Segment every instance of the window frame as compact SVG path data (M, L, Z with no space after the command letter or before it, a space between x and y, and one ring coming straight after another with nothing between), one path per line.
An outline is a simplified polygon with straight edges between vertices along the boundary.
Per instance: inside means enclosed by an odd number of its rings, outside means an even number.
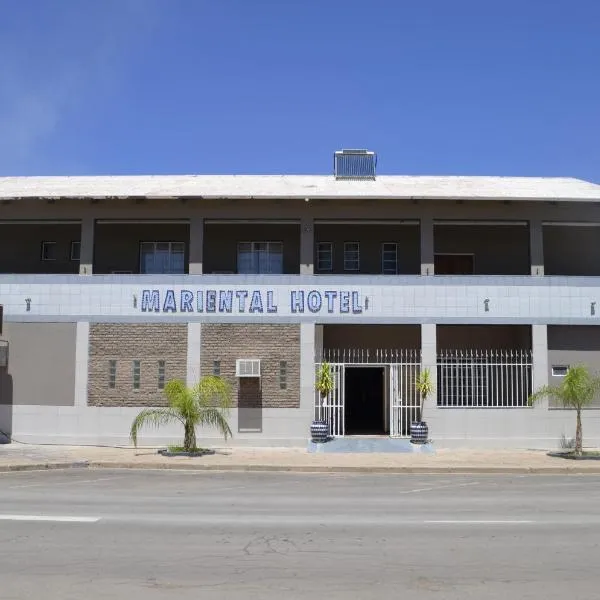
M186 242L182 241L164 240L153 241L151 240L144 240L139 242L139 274L162 275L162 274L171 275L179 275L186 274L186 253L187 249ZM144 254L143 250L145 245L154 245L153 251L155 255L158 244L169 244L169 263L172 267L172 256L174 255L173 248L174 245L181 245L183 249L183 264L181 273L172 269L167 272L155 273L157 272L148 272L144 270Z
M382 274L387 275L398 275L398 242L382 242L381 247L381 270ZM390 259L386 259L386 252L392 252L392 250L386 250L385 246L393 246L394 264L394 271L386 271L386 261L389 261Z
M81 258L81 241L79 240L73 240L70 244L70 260L76 262L80 262ZM74 257L74 249L76 248L78 249L76 255L76 257Z
M346 272L360 272L360 241L344 241L343 266L343 270ZM350 259L347 254L356 252L356 259ZM348 266L350 261L357 263L355 268ZM349 246L356 246L356 249L354 250L349 249Z
M41 261L47 262L57 261L56 254L57 241L41 241ZM54 253L54 257L50 258L47 257L45 252L46 248L53 248Z
M166 381L166 361L162 359L158 361L158 377L157 386L159 390L164 390Z
M110 359L108 362L108 389L116 389L117 377L117 361L114 359Z
M283 241L278 240L266 241L257 240L251 241L244 240L246 241L238 241L236 251L236 274L253 275L281 275L285 273L284 262L284 246ZM267 257L270 257L271 253L271 246L278 245L281 250L281 272L273 273L275 272L261 272L258 268L254 271L250 273L240 273L240 246L249 244L251 248L250 254L254 257L259 253L255 249L256 246L260 244L266 244L267 248ZM267 264L270 264L269 259Z
M138 391L141 389L141 360L132 360L132 386L133 390Z
M333 272L333 242L327 241L318 241L316 247L316 267L318 272ZM322 247L328 246L329 258L329 267L327 268L321 266L321 261Z
M288 360L279 360L279 390L287 390Z

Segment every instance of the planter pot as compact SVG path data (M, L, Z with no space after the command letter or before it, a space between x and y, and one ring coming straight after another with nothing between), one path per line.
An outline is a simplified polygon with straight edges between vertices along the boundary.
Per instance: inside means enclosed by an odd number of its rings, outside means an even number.
M422 421L413 421L411 424L411 443L416 444L423 444L427 443L429 438L428 431L428 426L426 422Z
M321 420L314 420L311 425L311 437L312 441L317 442L324 442L328 441L329 437L329 425L327 421Z

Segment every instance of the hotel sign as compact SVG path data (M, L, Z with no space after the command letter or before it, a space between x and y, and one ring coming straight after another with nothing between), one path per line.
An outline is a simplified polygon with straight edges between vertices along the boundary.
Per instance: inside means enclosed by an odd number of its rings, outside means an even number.
M144 313L182 313L255 315L284 313L293 315L308 314L362 314L368 307L368 299L362 297L360 292L355 290L335 290L293 289L283 294L274 289L230 289L179 290L171 289L144 289L141 294L140 311Z

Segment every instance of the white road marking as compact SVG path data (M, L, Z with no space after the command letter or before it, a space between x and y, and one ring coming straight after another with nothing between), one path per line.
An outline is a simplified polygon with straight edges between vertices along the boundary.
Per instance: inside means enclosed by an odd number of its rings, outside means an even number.
M425 524L447 524L470 525L503 525L534 524L536 521L528 520L428 520L422 522Z
M101 517L90 517L68 516L33 515L19 515L15 514L13 515L7 514L1 515L0 513L0 521L19 521L42 522L54 522L77 523L94 523L99 521Z

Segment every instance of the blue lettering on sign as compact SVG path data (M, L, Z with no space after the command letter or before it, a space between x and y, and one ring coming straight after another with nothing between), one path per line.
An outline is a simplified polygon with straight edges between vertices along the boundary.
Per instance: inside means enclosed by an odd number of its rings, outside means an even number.
M252 313L258 312L263 313L263 307L261 292L257 290L253 292L250 304L249 312Z
M180 312L194 312L193 305L194 293L188 290L182 290L180 298Z
M175 297L175 291L170 289L166 291L163 307L163 312L177 312L177 307Z
M221 290L219 293L219 312L225 312L230 313L232 312L233 292L232 290Z
M142 290L141 312L160 312L160 295L159 290Z
M222 289L213 289L192 291L184 289L179 291L178 300L174 289L159 290L146 289L141 292L141 312L184 313L204 313L239 314L247 312L252 314L259 313L277 314L279 310L274 290ZM289 308L291 314L302 314L306 312L318 314L326 311L329 314L360 314L368 309L367 298L362 299L359 291L353 290L325 290L327 291L294 289L290 291Z

